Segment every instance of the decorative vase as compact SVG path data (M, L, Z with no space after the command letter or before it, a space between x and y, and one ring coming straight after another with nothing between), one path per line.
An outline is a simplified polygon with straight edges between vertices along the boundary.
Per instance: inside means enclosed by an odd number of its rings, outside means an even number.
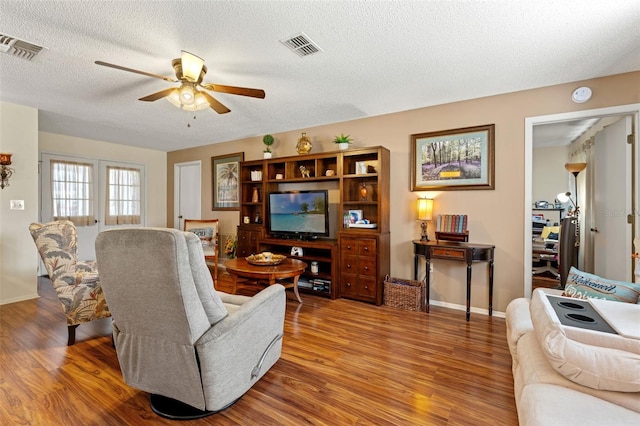
M312 146L311 139L303 132L297 143L296 148L298 154L306 154L310 152L312 148Z
M367 201L367 192L366 183L362 182L360 188L361 201Z
M263 152L263 157L264 159L268 159L272 158L272 152L268 152L267 151Z
M349 143L345 143L347 142L343 143L339 143L338 145L340 150L344 150L348 149L349 145Z
M254 188L253 190L252 199L252 203L258 203L259 201L259 193L257 188Z

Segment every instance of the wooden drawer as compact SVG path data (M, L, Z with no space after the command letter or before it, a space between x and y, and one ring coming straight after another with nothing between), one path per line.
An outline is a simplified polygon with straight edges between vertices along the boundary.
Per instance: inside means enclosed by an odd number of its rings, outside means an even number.
M343 255L341 258L341 272L345 273L349 273L356 274L358 270L358 257L354 256Z
M358 290L360 295L371 299L371 301L375 301L375 295L377 286L375 278L365 278L361 276L358 283Z
M350 254L355 255L359 254L358 253L358 239L354 238L342 238L341 243L341 252L343 256Z
M359 242L359 247L358 251L361 256L376 256L376 240L374 239L360 239Z
M351 274L341 274L341 297L351 297L359 299L357 300L375 301L376 289L376 282L375 278L367 278Z
M465 250L463 249L441 248L437 247L433 247L431 253L431 257L435 258L454 259L465 259L466 257Z
M375 277L376 273L376 257L360 257L358 260L358 273L362 276L371 277Z

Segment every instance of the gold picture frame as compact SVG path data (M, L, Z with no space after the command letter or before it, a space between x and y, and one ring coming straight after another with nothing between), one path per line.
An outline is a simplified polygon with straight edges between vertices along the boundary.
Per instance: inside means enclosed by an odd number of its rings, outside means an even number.
M411 135L411 191L448 190L494 190L495 168L494 160L495 156L495 124L485 125Z

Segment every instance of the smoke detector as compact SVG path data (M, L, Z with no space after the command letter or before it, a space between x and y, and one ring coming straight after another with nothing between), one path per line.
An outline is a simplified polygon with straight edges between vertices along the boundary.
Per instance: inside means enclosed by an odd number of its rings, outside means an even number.
M44 48L42 47L5 34L0 33L0 52L9 54L27 60L31 60Z

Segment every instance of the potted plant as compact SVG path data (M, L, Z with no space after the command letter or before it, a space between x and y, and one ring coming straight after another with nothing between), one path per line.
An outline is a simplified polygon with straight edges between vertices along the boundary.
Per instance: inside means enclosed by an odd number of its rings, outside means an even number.
M339 145L339 149L342 150L346 150L351 142L352 140L349 135L347 135L341 134L340 136L336 136L333 142Z
M272 153L270 147L274 142L275 140L273 136L269 134L268 134L263 137L263 142L266 147L263 152L264 159L265 158L270 158L272 157Z

